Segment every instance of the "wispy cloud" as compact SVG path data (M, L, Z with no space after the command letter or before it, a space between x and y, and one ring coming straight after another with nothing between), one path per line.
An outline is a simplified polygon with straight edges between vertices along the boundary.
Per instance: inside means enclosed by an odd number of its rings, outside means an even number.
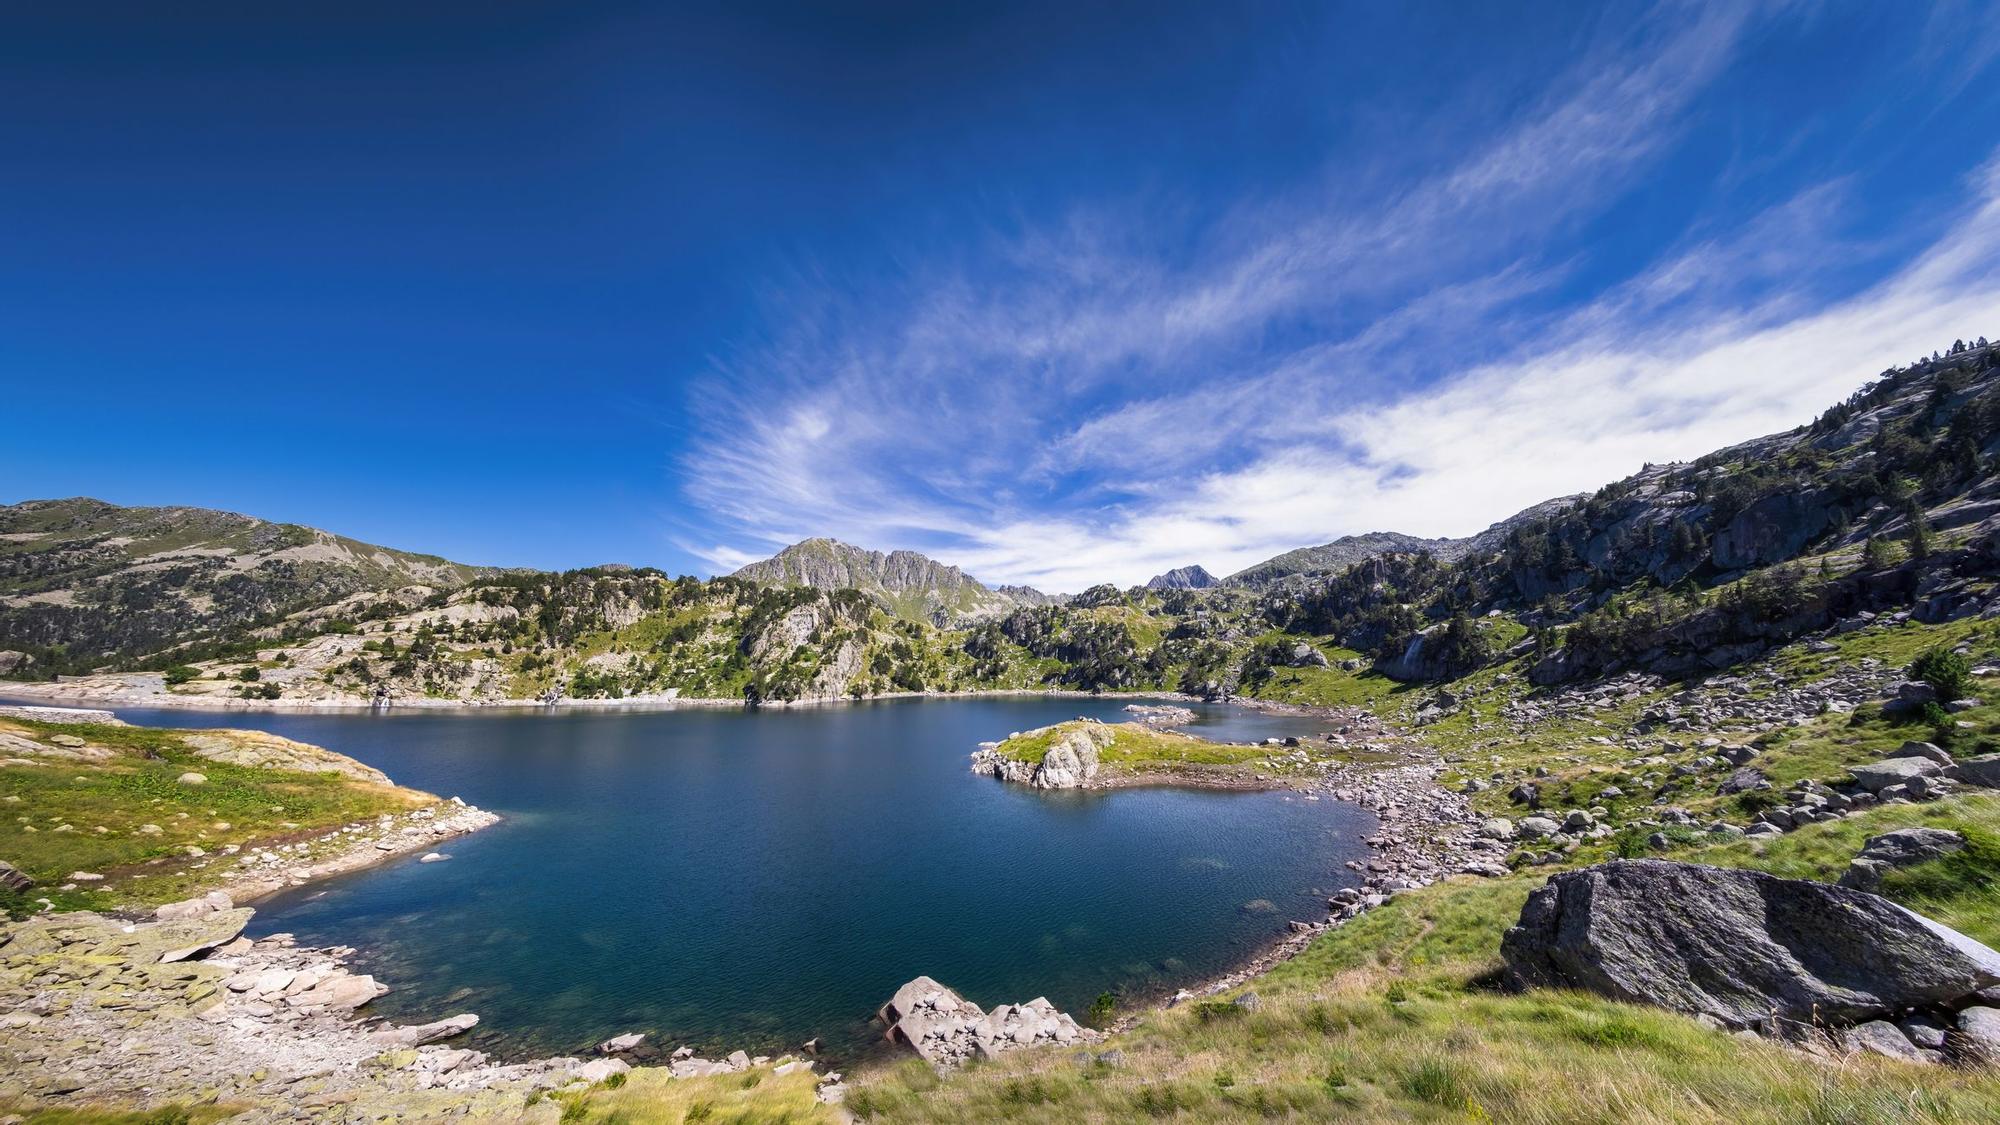
M1833 294L1815 273L1824 254L1859 250L1838 237L1844 185L1833 180L1749 219L1673 245L1622 283L1561 301L1577 263L1543 254L1541 241L1602 214L1688 126L1689 108L1729 62L1754 17L1726 4L1654 23L1582 60L1510 129L1388 198L1247 201L1178 254L1146 239L1147 216L1099 210L993 235L951 262L912 269L900 286L865 285L843 298L841 279L809 274L779 288L781 334L718 365L692 405L702 436L680 468L695 513L681 544L721 570L808 534L929 551L985 579L1072 590L1097 581L1131 582L1190 561L1228 572L1290 547L1367 529L1462 535L1548 496L1591 488L1652 460L1678 459L1801 421L1873 372L1949 336L1971 333L1996 310L1996 194L1989 177L1970 185L1962 218L1941 241L1861 293Z

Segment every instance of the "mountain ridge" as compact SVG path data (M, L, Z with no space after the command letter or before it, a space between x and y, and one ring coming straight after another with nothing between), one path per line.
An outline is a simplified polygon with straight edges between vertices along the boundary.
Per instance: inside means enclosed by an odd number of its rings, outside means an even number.
M995 616L1023 604L1045 604L1047 596L1023 587L1017 596L988 586L954 567L907 548L881 552L822 536L806 538L767 558L739 568L729 577L770 585L807 587L822 590L854 589L877 599L895 616L940 625Z

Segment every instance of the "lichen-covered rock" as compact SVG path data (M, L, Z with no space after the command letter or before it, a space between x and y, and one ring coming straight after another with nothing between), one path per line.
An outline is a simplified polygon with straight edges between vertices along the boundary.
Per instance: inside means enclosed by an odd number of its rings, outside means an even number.
M1532 895L1501 945L1510 980L1517 987L1564 986L1706 1017L1735 1028L1863 1022L1911 1009L1947 1005L2000 982L2000 953L1870 893L1804 880L1783 879L1759 872L1650 860L1613 862L1555 876Z

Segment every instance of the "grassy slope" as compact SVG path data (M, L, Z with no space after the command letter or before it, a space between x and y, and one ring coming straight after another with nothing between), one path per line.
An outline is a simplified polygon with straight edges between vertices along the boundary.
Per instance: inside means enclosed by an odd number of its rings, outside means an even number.
M99 763L54 759L25 759L0 769L0 854L41 884L18 899L0 890L0 909L27 907L44 895L65 909L170 901L194 892L208 881L213 869L189 867L183 855L191 845L212 853L229 844L243 845L293 836L430 803L436 798L413 790L364 783L329 774L315 774L237 766L202 757L184 745L180 732L133 727L52 724L6 719L0 729L36 738L68 734L117 752L115 758ZM152 866L102 885L84 884L70 893L56 889L75 870L108 874L141 865ZM200 772L208 781L197 787L176 780L185 772ZM158 835L139 831L147 823L161 828Z

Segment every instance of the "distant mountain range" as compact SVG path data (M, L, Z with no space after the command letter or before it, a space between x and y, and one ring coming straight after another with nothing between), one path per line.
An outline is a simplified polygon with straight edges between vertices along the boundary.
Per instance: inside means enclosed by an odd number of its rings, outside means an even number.
M1376 532L1342 537L1322 545L1294 549L1231 575L1219 584L1262 588L1295 576L1334 574L1366 560L1386 555L1428 552L1444 563L1497 551L1516 528L1549 518L1583 500L1581 493L1541 502L1494 524L1471 537L1426 539L1393 532Z

